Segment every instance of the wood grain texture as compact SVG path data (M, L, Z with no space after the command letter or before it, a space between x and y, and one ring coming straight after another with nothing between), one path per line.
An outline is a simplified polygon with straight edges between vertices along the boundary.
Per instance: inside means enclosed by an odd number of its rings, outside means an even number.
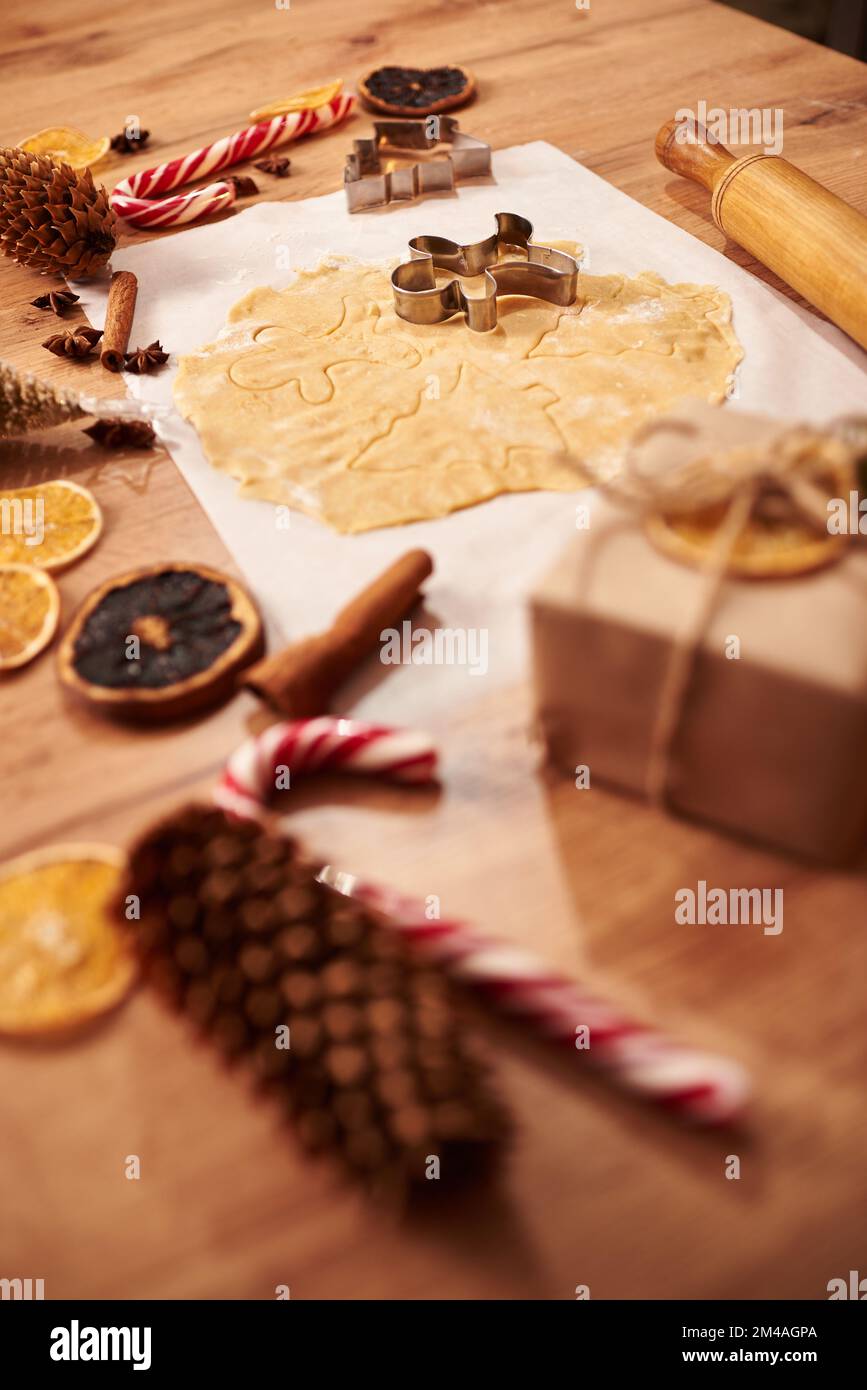
M540 769L528 732L528 691L520 688L438 722L446 754L443 793L326 784L293 792L293 824L314 851L415 893L439 893L444 912L462 912L549 955L561 968L584 967L697 1041L737 1055L754 1070L758 1094L745 1136L687 1136L594 1086L567 1081L501 1031L490 1042L503 1093L514 1109L519 1130L502 1182L466 1205L409 1227L371 1209L330 1170L304 1161L275 1115L143 991L112 1023L66 1049L0 1049L0 1275L45 1278L47 1296L273 1298L275 1284L289 1283L293 1298L573 1297L576 1284L589 1283L593 1297L824 1297L828 1279L864 1266L867 1133L863 1103L867 887L861 874L824 875L598 790L582 793ZM775 283L711 223L706 192L659 169L652 137L673 109L697 103L784 108L787 158L867 212L867 86L864 67L724 8L696 0L595 0L586 12L567 1L375 0L360 8L333 0L293 0L289 10L231 0L156 0L137 8L46 0L38 7L7 3L0 73L0 138L9 144L42 127L68 121L95 135L117 131L131 113L153 132L150 154L104 166L105 182L240 128L255 105L338 74L350 79L379 62L464 63L476 73L481 94L461 120L496 146L545 137L648 206ZM123 840L180 798L204 791L257 709L249 695L185 729L126 733L64 703L48 657L2 684L3 856L62 838ZM0 476L11 486L64 475L92 485L105 512L106 532L98 547L59 581L66 614L100 580L135 563L181 558L234 567L166 454L104 454L72 427L0 445ZM0 355L53 380L123 390L97 363L63 364L38 347L52 321L28 304L46 282L6 262L0 268ZM773 939L750 929L675 928L673 891L702 878L721 886L783 886L786 929ZM350 128L294 146L288 182L257 175L263 199L299 199L338 187ZM741 1154L742 1180L724 1180L725 1155ZM126 1181L122 1162L141 1155L142 1180Z
M711 144L706 129L686 143L681 136L676 119L662 126L656 137L657 156L667 169L695 181L712 193L711 210L714 222L732 241L745 248L867 350L867 220L861 213L787 160L752 150L735 156L721 144Z

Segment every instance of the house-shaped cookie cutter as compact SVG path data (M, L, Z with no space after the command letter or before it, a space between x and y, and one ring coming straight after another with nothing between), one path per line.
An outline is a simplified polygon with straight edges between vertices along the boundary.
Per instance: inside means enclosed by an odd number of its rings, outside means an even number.
M395 201L410 201L433 193L453 191L458 181L489 175L491 171L491 148L486 142L461 131L457 119L447 116L433 116L423 120L397 119L375 122L373 138L356 139L343 171L349 213L387 205ZM449 144L449 152L437 158L390 170L382 168L382 152L386 147L398 156L415 151L432 151L440 143Z
M566 252L532 242L533 226L528 219L513 213L497 213L497 233L475 243L461 245L447 239L433 236L419 236L409 241L412 259L397 266L391 276L396 314L405 320L422 326L441 323L463 311L469 328L475 331L488 331L497 325L497 297L499 293L536 297L557 305L568 306L577 299L579 262ZM458 278L485 275L483 296L466 296ZM502 251L521 250L526 258L500 261ZM455 277L438 287L435 270L448 271Z

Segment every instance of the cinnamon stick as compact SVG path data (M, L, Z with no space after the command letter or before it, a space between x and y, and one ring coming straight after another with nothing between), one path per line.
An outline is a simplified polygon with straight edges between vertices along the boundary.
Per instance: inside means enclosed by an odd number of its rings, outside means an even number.
M363 660L378 648L382 630L399 622L418 600L420 587L433 570L433 560L424 550L412 550L403 555L339 612L330 629L295 643L249 668L243 674L242 683L288 718L306 718L325 712L335 691Z
M137 296L137 279L134 273L127 271L119 271L112 274L100 359L102 365L110 371L119 372L124 364L124 355L128 346Z

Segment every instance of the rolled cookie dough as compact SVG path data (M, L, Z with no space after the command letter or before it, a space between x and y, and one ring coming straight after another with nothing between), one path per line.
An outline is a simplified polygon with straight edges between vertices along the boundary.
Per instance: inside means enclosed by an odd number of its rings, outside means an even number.
M331 260L303 273L286 289L255 288L234 306L217 341L182 359L175 386L177 408L196 426L210 464L238 479L240 495L295 506L345 533L433 518L506 492L539 489L573 491L584 485L582 458L615 472L623 441L647 418L664 413L688 396L720 403L743 352L732 330L730 299L712 286L671 285L649 271L633 278L580 275L578 301L566 309L518 296L500 300L498 327L486 334L469 331L462 317L429 328L410 325L394 313L388 269L344 260Z

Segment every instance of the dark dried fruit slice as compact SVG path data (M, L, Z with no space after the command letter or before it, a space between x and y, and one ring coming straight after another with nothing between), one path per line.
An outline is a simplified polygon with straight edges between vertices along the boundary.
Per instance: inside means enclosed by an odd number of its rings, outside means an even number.
M66 687L106 713L152 721L181 717L217 703L234 691L236 673L260 655L263 644L261 620L253 600L232 578L204 566L176 563L139 569L108 581L88 596L73 619L61 645L58 658L60 678Z
M474 76L468 69L454 65L428 69L394 66L380 67L365 75L358 83L359 92L366 104L373 109L396 116L418 117L455 108L467 103L475 93L476 85Z

